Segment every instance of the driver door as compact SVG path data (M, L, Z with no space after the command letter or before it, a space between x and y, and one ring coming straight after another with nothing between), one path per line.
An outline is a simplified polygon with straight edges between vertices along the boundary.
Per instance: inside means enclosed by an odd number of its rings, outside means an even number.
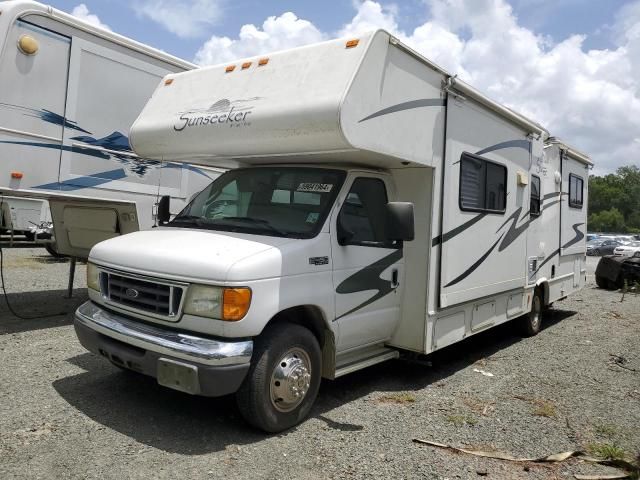
M388 193L390 189L385 177L361 173L347 178L347 193L340 196L338 208L333 213L331 234L333 266L333 280L335 292L336 318L340 331L340 339L337 348L338 352L390 340L400 319L401 283L404 267L402 246L388 241L385 222L385 207L389 199Z

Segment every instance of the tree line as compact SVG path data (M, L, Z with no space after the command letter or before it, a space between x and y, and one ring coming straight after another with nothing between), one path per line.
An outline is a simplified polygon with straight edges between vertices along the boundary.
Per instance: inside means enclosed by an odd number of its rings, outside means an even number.
M640 168L634 165L621 167L614 173L601 176L590 175L589 179L588 224L588 231L593 232L632 233L640 233Z

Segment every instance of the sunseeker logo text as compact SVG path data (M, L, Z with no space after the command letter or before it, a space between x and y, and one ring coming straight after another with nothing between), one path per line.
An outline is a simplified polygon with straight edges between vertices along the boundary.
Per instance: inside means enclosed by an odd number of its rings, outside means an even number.
M250 116L253 112L253 107L252 103L260 98L258 97L248 99L231 101L228 99L222 99L216 102L207 108L201 109L196 109L180 113L179 119L173 127L175 131L182 131L187 128L198 127L241 127L250 125Z

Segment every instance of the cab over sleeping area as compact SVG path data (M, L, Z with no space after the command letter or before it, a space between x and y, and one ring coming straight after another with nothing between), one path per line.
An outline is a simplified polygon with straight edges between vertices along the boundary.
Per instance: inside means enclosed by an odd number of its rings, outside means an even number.
M131 129L131 143L138 156L232 168L197 195L176 217L169 216L166 200L158 211L160 227L100 242L90 252L87 275L90 300L76 311L75 328L82 345L120 367L155 377L161 385L192 394L214 396L235 393L242 415L250 424L269 432L282 431L302 421L312 408L322 378L332 379L403 354L428 354L511 319L520 323L525 336L538 333L545 307L584 287L588 157L555 138L539 125L489 99L381 30L349 40L341 39L165 77Z

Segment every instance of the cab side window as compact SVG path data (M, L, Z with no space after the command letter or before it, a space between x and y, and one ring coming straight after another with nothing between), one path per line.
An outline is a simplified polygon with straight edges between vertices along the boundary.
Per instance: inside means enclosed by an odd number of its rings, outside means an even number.
M387 201L387 194L384 182L380 179L361 177L355 180L340 211L338 218L338 240L341 245L356 245L391 248L393 245L388 240L385 223L385 214Z

